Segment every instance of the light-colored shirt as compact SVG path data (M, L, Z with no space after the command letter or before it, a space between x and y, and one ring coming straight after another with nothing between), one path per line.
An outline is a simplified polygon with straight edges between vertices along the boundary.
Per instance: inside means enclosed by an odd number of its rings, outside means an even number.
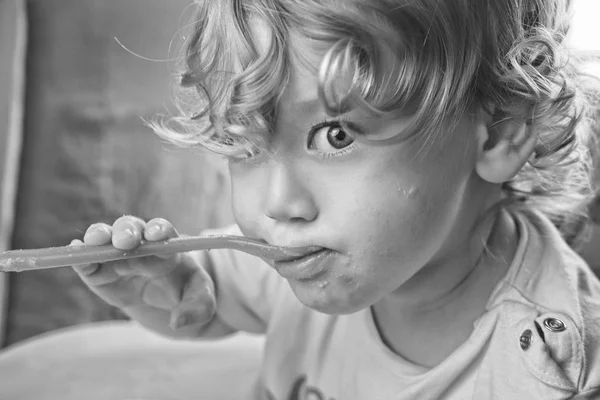
M333 316L320 313L302 305L294 295L286 281L260 259L236 251L221 250L202 253L203 262L212 264L218 296L218 312L221 319L236 329L266 335L264 358L253 399L282 400L343 400L510 399L545 400L572 399L600 399L600 282L583 260L563 241L554 226L541 213L511 210L519 231L519 247L506 275L496 287L489 299L485 313L476 320L470 338L433 369L417 366L391 351L381 340L369 308L349 315ZM237 226L207 233L239 233Z

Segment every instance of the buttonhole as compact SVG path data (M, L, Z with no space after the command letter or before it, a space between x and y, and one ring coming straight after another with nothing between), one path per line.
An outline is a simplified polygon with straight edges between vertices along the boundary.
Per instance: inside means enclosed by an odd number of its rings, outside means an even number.
M535 326L538 333L544 343L545 343L545 336L544 332L542 328L537 321L534 321Z

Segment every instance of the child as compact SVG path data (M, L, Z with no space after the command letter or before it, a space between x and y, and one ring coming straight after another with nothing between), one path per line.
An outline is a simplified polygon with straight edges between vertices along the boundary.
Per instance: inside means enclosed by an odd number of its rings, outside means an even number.
M197 95L181 103L182 115L153 128L175 144L204 147L228 157L236 226L206 233L240 234L282 246L318 246L321 250L294 261L270 263L236 251L216 250L74 267L92 291L151 330L176 338L215 338L241 331L267 334L264 360L253 398L345 400L408 399L600 399L600 282L570 247L584 232L591 193L593 92L561 45L567 26L568 0L241 0L199 1L193 33L189 39L182 83ZM142 239L154 242L179 235L167 220L124 216L111 225L93 224L82 239L87 246L111 243L122 250L136 247Z

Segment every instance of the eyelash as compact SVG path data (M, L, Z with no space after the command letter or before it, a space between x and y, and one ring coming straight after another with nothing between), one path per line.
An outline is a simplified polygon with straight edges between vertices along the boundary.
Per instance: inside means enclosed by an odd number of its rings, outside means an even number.
M346 130L350 130L356 134L362 134L362 130L351 122L340 118L334 119L325 119L312 125L308 133L307 146L311 151L310 144L317 132L324 127L337 126ZM353 142L352 144L333 153L328 153L320 151L314 151L314 154L321 159L330 159L340 157L350 153L357 147L357 143ZM226 159L235 164L243 162L257 162L256 157L261 157L260 152L258 155L246 157L225 156ZM354 138L355 137L348 132L345 133Z
M320 129L333 126L343 128L347 134L354 138L354 136L347 132L348 129L357 134L362 134L361 130L351 122L343 119L338 118L336 119L326 119L312 125L309 130L307 142L307 146L311 151L310 145L315 135ZM333 153L327 153L320 151L313 152L320 158L327 159L339 157L351 153L356 147L358 143L354 142L348 146L338 150Z

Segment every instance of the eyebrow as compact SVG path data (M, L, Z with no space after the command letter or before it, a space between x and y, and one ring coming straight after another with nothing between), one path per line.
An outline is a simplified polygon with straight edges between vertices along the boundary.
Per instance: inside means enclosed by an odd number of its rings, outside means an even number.
M321 105L321 100L317 97L313 97L315 98L310 98L302 99L298 101L292 103L293 107L298 109L303 112L309 113L314 112L316 108Z
M311 98L306 98L295 101L291 104L292 109L296 110L300 113L312 115L313 114L317 114L320 109L322 105L321 98L317 97L309 97ZM340 117L351 113L348 112L343 112L345 113L340 113L335 116Z

